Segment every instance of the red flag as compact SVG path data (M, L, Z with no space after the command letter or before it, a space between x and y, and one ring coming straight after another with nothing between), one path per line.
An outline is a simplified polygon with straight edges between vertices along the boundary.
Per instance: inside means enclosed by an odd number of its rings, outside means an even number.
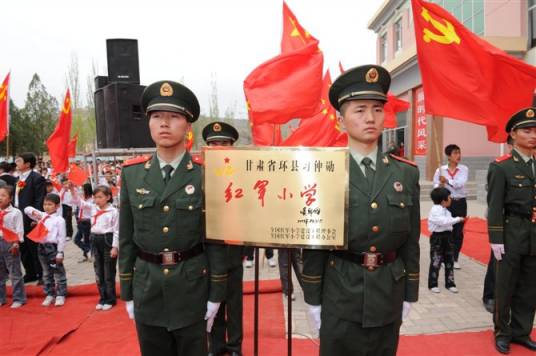
M49 217L47 216L46 218L41 221L39 221L37 225L27 234L27 237L31 240L38 243L43 242L48 234L48 230L44 224L45 219Z
M192 127L191 126L189 130L187 133L186 138L185 147L187 151L190 151L194 143L194 136Z
M507 136L504 130L506 121L516 112L531 105L536 85L536 68L510 55L486 42L459 23L455 17L438 5L420 0L412 0L413 14L417 46L418 61L422 78L427 113L454 118L488 127L488 140L496 142L503 142Z
M9 72L0 87L0 141L3 141L9 133L9 84L10 74Z
M61 173L66 171L68 167L68 147L70 139L70 135L72 120L72 115L70 101L70 92L67 90L63 106L62 106L59 119L54 131L49 137L46 142L48 147L52 165L56 173Z
M293 51L302 48L307 45L314 42L318 42L310 33L303 28L285 2L283 2L283 31L281 45L281 53L285 53Z
M87 180L88 179L88 175L86 171L81 168L77 165L73 163L73 164L70 165L70 169L68 175L68 179L74 184L78 186L82 186Z
M69 142L68 147L68 156L69 158L73 158L76 156L76 152L78 136L78 131L72 138Z
M322 87L322 79L323 56L317 47L319 42L315 41L300 49L290 52L281 54L262 64L252 71L244 81L244 90L248 105L250 119L254 124L269 123L283 124L294 118L307 117L314 115L317 109Z
M281 146L317 146L328 147L333 145L341 133L335 110L329 103L329 89L332 83L330 74L328 69L323 80L322 95L317 110L317 114L310 118L302 119L297 129L285 139Z
M255 146L279 146L282 140L280 128L280 125L267 123L257 125L251 123L252 138Z
M407 101L400 99L391 93L389 91L388 96L388 100L384 107L385 118L384 119L384 128L396 128L397 126L396 114L399 112L403 112L408 110L410 105Z

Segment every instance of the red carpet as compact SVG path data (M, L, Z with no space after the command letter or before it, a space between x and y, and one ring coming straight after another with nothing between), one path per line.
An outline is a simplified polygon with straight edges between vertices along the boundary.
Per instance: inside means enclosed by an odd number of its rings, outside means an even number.
M461 252L465 255L480 262L481 263L487 265L490 257L490 248L487 229L487 220L480 218L469 218L466 222L464 228L464 239ZM421 219L421 233L426 236L430 237L430 233L428 230L427 219Z
M98 312L94 310L97 299L96 285L70 286L66 306L59 308L51 307L45 308L41 306L42 294L41 289L34 286L27 287L29 298L27 305L17 310L12 310L5 306L0 308L0 334L2 338L0 345L0 356L51 355L103 355L124 356L139 355L134 324L128 319L122 301L109 312ZM440 355L479 356L495 355L491 331L432 335L406 336L401 337L398 356ZM263 292L260 296L260 326L259 355L264 356L279 356L286 355L287 346L283 306L279 280L260 281L260 288ZM246 282L244 301L244 335L243 350L245 356L253 354L253 305L252 282ZM318 347L311 340L301 339L293 339L293 355L318 355ZM512 345L512 355L533 355L535 354L516 345Z

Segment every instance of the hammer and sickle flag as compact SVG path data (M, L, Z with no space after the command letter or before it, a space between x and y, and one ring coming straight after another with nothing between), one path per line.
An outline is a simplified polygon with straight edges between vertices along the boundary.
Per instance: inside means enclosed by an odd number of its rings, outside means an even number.
M69 90L67 90L63 105L61 107L59 119L53 132L49 137L46 142L54 171L58 173L62 173L66 171L68 167L68 163L70 134L72 122L72 116L70 94Z
M9 84L10 74L9 72L0 87L0 141L3 141L9 133Z
M536 68L508 54L485 41L465 27L450 13L436 4L420 0L411 0L413 13L418 62L421 74L425 100L425 107L428 114L456 119L487 127L488 140L495 142L504 142L506 138L505 125L510 116L525 107L531 106L534 90L536 86Z

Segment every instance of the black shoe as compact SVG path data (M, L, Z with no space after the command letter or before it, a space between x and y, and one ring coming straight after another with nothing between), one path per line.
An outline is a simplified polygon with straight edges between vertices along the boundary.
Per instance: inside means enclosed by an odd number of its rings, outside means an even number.
M503 354L509 354L510 350L510 344L508 341L499 339L497 340L495 340L495 347L497 351Z
M531 339L531 338L527 336L528 337L518 338L513 338L511 341L511 342L522 346L530 350L535 351L536 351L536 342Z
M493 314L494 312L495 307L495 303L494 299L484 300L483 303L485 308L488 312Z

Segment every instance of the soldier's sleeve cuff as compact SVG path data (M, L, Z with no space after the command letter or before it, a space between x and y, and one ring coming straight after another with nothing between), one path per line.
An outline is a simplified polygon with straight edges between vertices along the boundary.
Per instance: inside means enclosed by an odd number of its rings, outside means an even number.
M320 275L315 275L315 276L304 274L302 272L301 278L302 276L302 281L305 283L314 284L318 284L322 282L322 276Z

